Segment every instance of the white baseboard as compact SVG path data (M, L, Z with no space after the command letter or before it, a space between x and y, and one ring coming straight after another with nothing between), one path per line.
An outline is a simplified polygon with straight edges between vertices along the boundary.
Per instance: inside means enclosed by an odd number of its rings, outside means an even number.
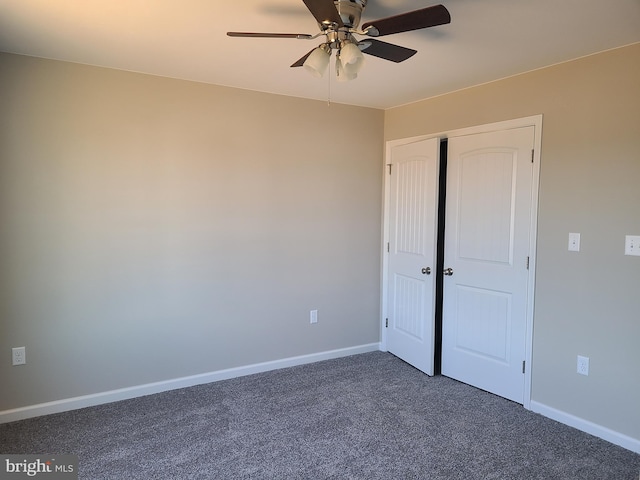
M162 392L244 376L279 369L380 350L380 343L363 345L299 356L206 373L104 392L65 399L7 410L0 411L0 423L6 423L24 419L119 401Z
M553 408L535 401L531 401L530 410L534 412L585 432L632 451L636 453L640 453L640 440L636 439L581 418Z

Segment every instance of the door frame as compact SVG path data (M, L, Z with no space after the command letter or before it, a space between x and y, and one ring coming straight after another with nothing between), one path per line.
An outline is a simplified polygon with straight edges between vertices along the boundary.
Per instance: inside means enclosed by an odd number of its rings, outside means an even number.
M436 137L440 140L456 137L512 129L529 126L534 126L534 143L530 230L530 241L531 249L529 263L529 270L527 296L525 352L524 408L531 410L531 391L533 336L537 242L537 233L539 198L539 186L542 142L542 126L543 114L515 119L412 137L386 141L385 145L383 185L383 220L382 231L381 270L380 339L381 337L380 350L387 351L387 343L385 321L388 316L388 264L387 245L390 240L389 231L390 176L388 172L393 147Z

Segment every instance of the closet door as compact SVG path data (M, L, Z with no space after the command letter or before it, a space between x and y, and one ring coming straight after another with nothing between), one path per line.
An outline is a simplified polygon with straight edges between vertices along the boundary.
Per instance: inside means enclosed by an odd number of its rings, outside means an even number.
M534 142L534 127L523 127L508 130L450 138L448 150L445 241L442 352L442 374L520 403L524 400L524 370L527 312L533 177L532 155Z
M389 217L388 295L387 350L431 376L434 372L434 317L436 234L438 184L439 139L429 139L423 141L395 146L391 151Z

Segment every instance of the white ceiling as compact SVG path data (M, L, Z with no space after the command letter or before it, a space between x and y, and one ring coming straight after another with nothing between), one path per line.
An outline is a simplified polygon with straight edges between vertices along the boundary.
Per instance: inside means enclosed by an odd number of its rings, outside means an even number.
M274 93L379 108L393 107L640 41L640 0L440 0L451 13L451 24L383 37L379 39L418 50L415 56L399 64L368 56L357 80L339 84L332 75L317 80L302 69L288 67L322 41L314 40L233 38L226 36L226 31L247 31L315 34L318 30L315 20L301 0L0 0L0 51L49 58ZM419 9L438 3L414 0L369 0L362 22Z

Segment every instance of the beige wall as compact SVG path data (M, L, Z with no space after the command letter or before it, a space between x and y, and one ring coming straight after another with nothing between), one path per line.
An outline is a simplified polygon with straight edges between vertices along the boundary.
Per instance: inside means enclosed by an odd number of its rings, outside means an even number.
M0 353L1 410L300 355L379 342L379 278L383 111L317 102L0 53ZM27 366L10 367L10 347L27 347ZM319 324L309 325L309 310L319 309Z
M444 131L543 113L537 257L532 383L532 400L546 406L633 438L640 440L640 257L624 256L624 235L640 235L640 43L623 48L390 110L385 114L385 139L389 140ZM587 378L576 374L576 355L590 356L590 374ZM581 251L577 253L567 251L568 232L581 232Z

